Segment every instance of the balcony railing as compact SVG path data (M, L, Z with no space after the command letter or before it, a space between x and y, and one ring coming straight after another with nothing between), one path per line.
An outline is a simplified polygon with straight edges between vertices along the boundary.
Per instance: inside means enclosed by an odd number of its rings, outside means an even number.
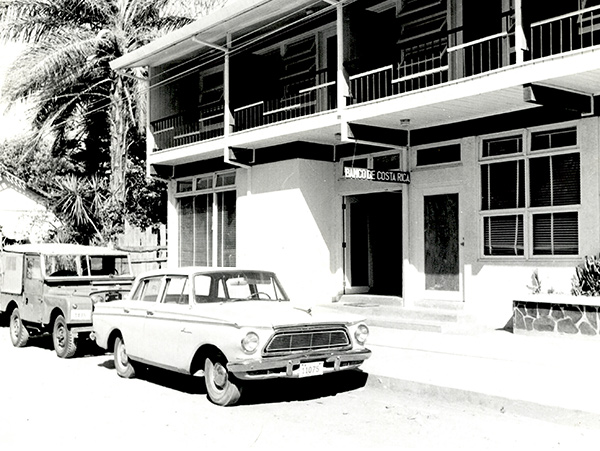
M444 48L437 54L427 54L412 60L386 66L355 75L349 77L352 96L348 103L358 104L424 88L445 82L448 78L448 56Z
M214 107L201 107L197 110L176 115L152 122L151 126L157 150L167 149L219 137L224 134L224 120L223 105Z
M506 32L503 32L486 37L449 48L448 51L452 56L454 74L452 78L461 78L488 72L510 64L510 39L512 35Z
M308 87L298 89L296 94L289 95L281 98L262 101L257 102L234 109L233 113L234 119L234 131L236 132L250 129L291 119L303 117L331 110L336 108L336 81L327 81L327 73L324 69L318 73L316 77L311 77ZM318 83L311 86L315 79Z
M535 59L590 47L600 44L600 6L595 6L553 18L536 22L531 24L530 51L530 58Z

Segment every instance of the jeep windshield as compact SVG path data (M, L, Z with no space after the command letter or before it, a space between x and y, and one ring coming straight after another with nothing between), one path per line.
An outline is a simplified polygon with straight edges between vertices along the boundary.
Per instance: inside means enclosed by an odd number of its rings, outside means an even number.
M59 255L54 254L52 255L44 255L44 263L45 273L47 277L97 277L132 276L127 255L69 255L71 254Z

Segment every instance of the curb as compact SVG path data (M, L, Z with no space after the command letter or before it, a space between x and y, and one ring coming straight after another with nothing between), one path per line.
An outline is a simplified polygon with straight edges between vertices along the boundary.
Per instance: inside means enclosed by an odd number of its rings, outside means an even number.
M600 413L538 403L538 402L507 398L489 394L419 382L367 373L367 380L365 386L374 389L393 391L415 396L430 397L434 401L453 403L465 403L495 411L501 414L509 413L516 415L563 424L590 424L597 428L600 423Z

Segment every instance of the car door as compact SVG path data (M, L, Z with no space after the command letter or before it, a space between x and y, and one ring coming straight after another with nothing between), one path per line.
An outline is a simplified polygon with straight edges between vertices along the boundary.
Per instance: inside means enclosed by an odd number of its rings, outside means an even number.
M164 276L152 276L140 280L136 286L130 299L119 302L119 308L122 308L122 312L119 327L127 347L127 351L130 356L135 359L149 360L152 356L152 350L145 341L145 333L146 321L149 315L151 315L163 289Z
M182 351L189 346L192 335L190 324L190 286L187 275L170 275L165 277L163 290L157 302L148 307L144 333L144 345L150 356L149 361L157 365L184 372L189 370L189 363L188 358Z
M26 255L25 260L25 275L23 285L23 304L21 308L21 319L24 320L38 323L42 321L43 301L43 292L44 284L40 265L41 259L39 255Z

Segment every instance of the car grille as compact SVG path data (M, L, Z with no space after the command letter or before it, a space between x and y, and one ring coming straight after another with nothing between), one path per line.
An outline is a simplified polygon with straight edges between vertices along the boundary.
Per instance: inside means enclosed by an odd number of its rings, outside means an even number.
M344 327L335 327L319 328L321 329L309 328L277 331L265 348L264 354L269 355L294 352L317 351L350 347L350 340L347 332Z

